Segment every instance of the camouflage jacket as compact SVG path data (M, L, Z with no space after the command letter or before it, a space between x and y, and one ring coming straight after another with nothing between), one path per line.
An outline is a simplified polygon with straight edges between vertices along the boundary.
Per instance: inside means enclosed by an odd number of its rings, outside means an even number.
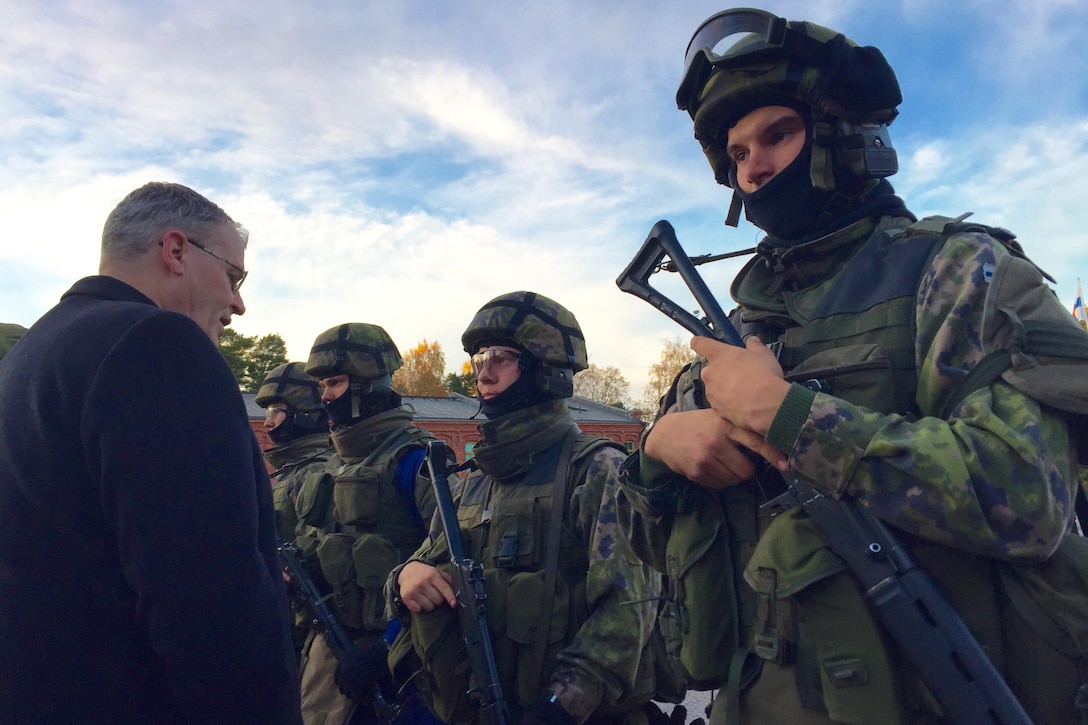
M879 411L794 383L765 438L788 455L790 470L814 481L817 487L836 498L848 493L872 509L878 517L922 539L992 558L1025 562L1040 561L1051 554L1070 527L1078 472L1065 418L1000 380L970 393L947 414L941 412L970 370L991 351L992 341L980 336L990 277L997 262L1011 253L988 233L968 231L949 236L922 270L912 321L916 331L913 358L917 379L914 411ZM888 217L862 220L833 235L789 250L768 250L748 264L731 288L746 324L769 320L803 327L846 260L868 240L889 229L906 227L908 220ZM669 526L653 492L687 485L683 480L641 450L639 476L625 490L639 517L632 543L644 558L660 567ZM676 400L665 413L686 409L692 398L675 392L690 390L702 366L698 360L678 377L670 396Z
M588 463L568 468L583 475L571 482L570 498L566 510L563 546L573 548L582 568L573 576L585 578L573 591L584 591L584 602L571 604L584 618L576 632L567 636L549 683L565 708L579 722L591 720L594 713L622 710L643 694L645 670L639 668L655 622L656 600L660 592L660 577L648 567L628 556L618 522L616 503L618 469L626 456L614 447L599 447L587 455ZM548 466L546 452L562 442L562 436L574 425L564 401L553 401L512 413L480 426L484 440L476 446L482 470L474 471L466 481L457 500L462 532L467 552L484 560L485 571L495 562L480 550L495 552L494 546L473 533L483 521L465 519L468 500L487 500L486 512L515 496L534 479L534 469ZM435 516L427 541L410 559L437 566L449 558L440 521ZM487 473L515 469L514 480L501 480ZM386 587L391 606L396 606L395 586ZM510 462L519 459L530 462L527 469ZM492 626L494 631L506 631L506 626ZM399 568L389 579L395 583ZM538 535L547 536L545 525ZM493 456L503 450L507 455Z

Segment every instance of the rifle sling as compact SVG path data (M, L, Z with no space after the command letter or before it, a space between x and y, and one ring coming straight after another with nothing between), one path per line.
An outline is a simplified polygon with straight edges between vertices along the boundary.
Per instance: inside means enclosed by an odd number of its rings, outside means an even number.
M551 621L551 612L554 602L559 559L560 543L563 521L570 489L569 465L574 445L581 430L574 424L566 434L556 470L558 477L553 487L551 513L547 542L545 569L544 591L541 611L542 617L535 633L530 662L530 673L538 683L541 679Z

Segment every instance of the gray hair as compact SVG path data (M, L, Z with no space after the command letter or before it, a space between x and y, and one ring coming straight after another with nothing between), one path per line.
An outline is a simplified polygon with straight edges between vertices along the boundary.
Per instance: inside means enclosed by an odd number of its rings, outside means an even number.
M102 235L101 255L103 259L135 256L143 253L160 241L161 235L169 229L175 228L197 237L214 226L233 224L245 243L249 233L218 206L195 191L181 184L162 182L150 182L128 194L112 211L105 222Z

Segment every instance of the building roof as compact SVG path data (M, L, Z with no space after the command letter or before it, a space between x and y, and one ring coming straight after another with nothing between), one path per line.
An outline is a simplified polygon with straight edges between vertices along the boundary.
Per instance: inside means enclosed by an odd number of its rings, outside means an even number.
M242 393L243 399L249 419L253 420L256 419L264 420L266 416L265 410L255 403L255 394L249 393Z
M406 396L403 400L405 407L412 411L415 419L435 421L439 420L454 421L468 420L478 413L479 405L478 400L456 393L452 393L445 397L422 397ZM574 422L614 423L641 423L627 411L578 396L574 396L567 401ZM265 411L255 403L254 394L242 393L250 419L265 419ZM486 420L480 415L480 422Z

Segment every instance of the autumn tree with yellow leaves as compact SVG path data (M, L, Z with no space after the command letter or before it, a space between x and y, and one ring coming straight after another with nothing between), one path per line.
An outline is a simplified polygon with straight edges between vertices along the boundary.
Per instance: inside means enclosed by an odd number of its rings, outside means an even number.
M651 365L648 371L648 380L645 390L642 405L645 412L644 420L651 421L656 417L660 399L668 390L676 376L685 365L694 360L696 356L689 346L677 338L665 341L665 345L661 352L658 362Z
M629 383L617 367L611 366L602 367L592 363L585 369L575 374L573 381L574 394L603 404L625 409L630 405L629 394Z
M445 382L445 358L440 345L437 341L431 342L425 339L403 355L403 366L392 374L392 387L404 396L429 397L446 397L449 392Z

